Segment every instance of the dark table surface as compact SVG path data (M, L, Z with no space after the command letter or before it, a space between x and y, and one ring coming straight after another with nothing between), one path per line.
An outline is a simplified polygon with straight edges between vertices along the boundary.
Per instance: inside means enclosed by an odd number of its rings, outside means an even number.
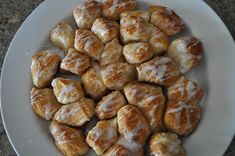
M1 70L2 64L9 45L14 35L22 23L27 17L43 0L0 0L0 72ZM214 10L221 18L224 22L228 28L234 39L235 39L235 0L205 0ZM5 132L3 126L1 118L0 119L0 156L14 156L16 155L9 142ZM235 138L234 138L225 155L223 156L235 156Z

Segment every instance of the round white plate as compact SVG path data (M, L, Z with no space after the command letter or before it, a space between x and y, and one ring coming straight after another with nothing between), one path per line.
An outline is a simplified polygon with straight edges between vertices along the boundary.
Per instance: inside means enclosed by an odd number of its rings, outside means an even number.
M203 114L199 126L193 134L184 140L184 145L189 156L222 156L234 135L235 125L235 68L235 47L234 42L226 27L216 14L201 0L140 0L138 5L140 9L146 9L148 5L153 4L165 5L175 10L183 19L186 23L190 32L200 39L204 42L205 55L204 60L188 75L190 79L194 80L200 84L205 91L205 95L201 105L203 109ZM2 115L6 131L13 146L18 155L27 156L53 156L60 155L53 142L52 138L49 134L48 129L48 122L44 121L35 115L30 104L30 90L32 86L30 71L31 57L37 50L44 49L51 46L48 37L50 30L59 22L66 19L72 22L72 12L75 7L81 3L81 0L46 0L31 14L17 32L9 48L3 65L1 81L1 97Z

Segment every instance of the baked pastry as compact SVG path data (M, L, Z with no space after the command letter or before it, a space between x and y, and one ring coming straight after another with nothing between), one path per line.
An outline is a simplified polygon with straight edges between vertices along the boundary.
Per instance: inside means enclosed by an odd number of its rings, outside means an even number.
M121 13L121 18L123 18L125 16L129 16L129 15L143 18L146 22L149 22L150 18L150 12L148 11L126 11Z
M32 58L31 71L32 75L33 83L37 88L44 88L49 86L51 82L59 67L61 60L60 56L58 54L49 52L50 51L40 51L33 55Z
M132 42L146 42L149 40L150 36L150 28L149 23L144 20L143 18L131 15L127 16L125 16L121 18L120 23L120 36L123 43L126 44Z
M102 16L102 6L98 1L92 0L87 0L84 2L76 8L75 9L73 12L73 16L79 29L89 29L91 28L94 21L98 18Z
M77 80L62 78L55 78L52 82L53 91L58 101L63 104L67 104L75 102L83 98L84 97L84 93L81 85L79 81Z
M130 11L135 9L136 5L136 0L104 0L103 3L103 16L106 18L116 20L120 18L120 14L125 11Z
M84 90L86 94L87 95L92 98L94 99L98 99L105 95L107 93L107 89L104 84L101 77L100 72L100 67L96 64L94 63L91 68L90 68L82 75L81 79Z
M150 133L150 128L148 123L144 116L139 109L134 106L130 105L126 105L120 109L117 115L118 131L127 141L131 142L135 142L141 145L144 145L146 140L148 137Z
M51 120L54 116L55 113L59 110L61 106L54 95L52 90L47 88L43 89L40 89L32 88L31 93L31 104L34 110L40 117L45 119L47 120Z
M91 148L95 151L97 155L101 155L102 154L114 143L115 143L118 137L117 128L117 122L115 117L114 119L108 120L99 121L96 125L96 126L91 129L88 134L86 138L86 141Z
M81 76L90 65L90 61L89 57L77 51L73 48L70 48L68 51L68 53L64 59L62 61L60 65L60 70L63 71L68 71L72 73L77 74L79 76Z
M202 58L203 54L203 46L201 42L196 38L194 37L185 36L177 39L172 42L168 50L168 55L172 58L177 62L179 63L180 67L181 73L185 73L189 71L193 67L197 65Z
M142 64L137 67L138 75L138 79L141 81L151 82L164 86L168 86L172 85L175 81L179 79L180 75L180 71L177 63L172 59L168 57L162 56L164 57L156 57L153 59L147 62Z
M150 152L152 156L183 156L187 155L185 153L184 147L182 145L180 140L179 140L177 135L173 133L167 132L169 133L156 133L151 137L150 142Z
M119 91L114 91L112 92L106 96L102 98L102 100L97 104L96 109L96 113L100 120L111 118L117 115L117 113L121 107L122 108L127 103L125 98L121 92Z
M66 51L70 48L73 48L74 44L74 38L75 34L73 29L70 24L69 24L66 22L62 22L60 23L51 31L50 38L52 43L57 47L64 50L65 51Z
M122 55L123 46L120 44L118 39L116 38L111 41L105 44L104 50L102 54L101 55L100 64L101 66L105 66L111 64L121 62L123 62L124 59Z
M135 142L130 142L121 136L120 136L117 142L106 151L102 156L143 156L143 149L142 145L139 144Z
M103 80L105 86L110 89L113 90L121 90L124 86L127 83L131 81L135 78L135 71L134 67L126 63L117 63L115 64L111 64L102 68L101 71L102 80Z
M139 64L144 62L150 59L153 55L153 51L152 46L147 43L143 42L140 42L136 43L131 43L124 46L123 51L123 55L124 55L127 62L131 64Z
M165 128L164 127L163 120L164 116L165 104L164 106L165 100L165 98L162 91L161 87L154 86L149 84L137 82L133 82L128 84L124 87L124 92L127 99L129 103L138 107L142 112L145 116L149 124L152 131L155 132L160 131Z
M195 82L187 80L186 78L182 76L175 84L171 86L167 89L168 93L168 99L174 101L182 101L187 103L198 104L201 100L203 96L203 91Z
M165 125L169 131L171 131L181 136L186 136L190 134L197 126L200 119L201 110L199 106L197 105L192 104L183 102L181 101L178 102L174 101L170 101L168 102L167 103L167 108L165 113L164 120Z
M58 149L66 156L71 156L84 155L88 152L89 148L89 147L86 143L81 130L75 129L77 128L72 128L63 124L61 124L56 121L52 121L49 128L50 131L52 136L54 137L55 143Z
M61 123L72 126L81 126L85 124L87 122L91 120L95 113L95 110L94 101L90 99L84 98L74 103L70 103L72 104L62 106L57 112L54 117L54 121L55 120Z
M164 33L157 27L151 24L150 25L151 31L151 35L149 40L149 44L151 45L153 49L154 55L160 55L167 51L168 47L169 47L170 43L168 36Z
M185 28L184 22L182 20L174 11L166 7L162 6L151 6L149 9L151 13L151 15L150 22L161 29L161 30L169 36L171 36L183 31Z
M99 60L102 52L103 52L104 46L102 42L101 42L99 38L90 31L86 30L82 30L78 29L75 34L75 42L74 46L77 51L88 54L91 57L97 60Z
M117 22L109 20L103 18L100 18L96 19L92 26L91 31L97 36L98 36L103 43L106 43L112 40L117 37L118 37L119 33L119 24Z

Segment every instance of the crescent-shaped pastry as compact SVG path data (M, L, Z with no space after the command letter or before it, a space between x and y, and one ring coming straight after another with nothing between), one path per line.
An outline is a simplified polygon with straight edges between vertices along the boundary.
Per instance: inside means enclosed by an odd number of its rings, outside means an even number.
M192 104L179 101L179 102L174 101L170 101L168 102L167 103L167 108L165 113L164 120L165 125L169 131L171 131L181 136L186 136L190 134L197 126L199 122L200 118L201 110L199 106L197 105Z
M102 54L101 55L100 64L101 66L105 66L111 64L121 62L123 62L124 59L122 55L123 46L120 44L118 39L117 38L105 44L104 50Z
M54 117L54 121L55 120L61 123L72 126L81 126L87 122L91 120L95 113L95 110L94 101L90 99L84 98L74 103L70 103L72 104L62 106L57 112Z
M151 82L154 83L164 86L168 86L172 85L175 81L179 79L180 75L180 71L177 63L172 59L168 57L162 56L164 57L156 57L153 59L147 62L142 64L137 67L138 75L138 79L141 81Z
M163 124L165 105L164 106L165 101L165 98L162 91L161 87L154 86L149 84L137 82L133 82L128 84L124 87L124 92L127 99L129 103L138 107L142 112L145 116L153 132L157 132L163 130L164 128L164 124Z
M104 44L114 39L115 38L117 38L119 34L119 24L117 22L109 20L103 18L100 18L96 19L92 26L91 30L95 35L99 37L99 38Z
M71 25L66 22L62 22L60 23L51 31L50 38L52 43L57 47L64 50L65 51L66 51L70 48L73 48L74 44L74 38L75 34L72 27L71 26Z
M75 129L77 128L72 128L63 124L61 124L56 121L52 121L49 128L50 131L52 136L54 137L55 143L58 149L66 156L73 156L84 155L89 151L89 147L86 143L81 130Z
M120 136L117 142L106 151L102 156L143 156L143 149L142 145L135 142L131 142L127 140L121 136Z
M120 21L120 36L123 43L126 44L132 42L146 42L149 40L151 31L149 23L144 20L143 18L131 15L129 16L124 16Z
M144 62L150 59L153 55L153 50L150 44L143 42L138 42L136 43L131 43L124 46L123 51L123 55L124 55L127 62L131 64L139 64Z
M75 41L74 45L75 49L79 51L80 52L88 54L91 57L97 60L99 60L102 52L103 52L104 46L100 39L90 31L86 30L82 30L78 29L75 34Z
M84 97L84 93L81 85L79 81L77 80L68 79L64 78L55 78L52 82L53 91L58 101L63 104L67 104L78 101Z
M148 123L144 116L139 109L134 106L130 105L126 105L120 109L117 115L118 131L127 141L131 142L135 142L139 144L144 145L146 140L150 133L150 128Z
M114 91L112 92L106 96L102 98L102 100L97 104L96 109L96 113L100 120L111 118L117 115L117 113L121 107L122 108L125 104L126 106L126 100L122 93L119 91Z
M125 11L131 11L135 9L136 5L136 0L104 0L103 3L103 16L106 18L116 20L120 18L120 14Z
M177 135L173 133L167 132L169 133L156 133L151 137L150 142L150 152L152 156L185 156L186 154L183 146L182 145L180 140L179 140Z
M102 5L98 2L94 0L87 0L84 2L76 8L75 9L73 12L73 16L79 29L89 29L91 28L94 21L98 18L102 16Z
M154 55L160 55L167 51L168 47L169 47L170 43L168 36L164 33L157 27L151 24L150 23L151 31L151 35L149 40L149 44L151 45L153 49Z
M135 71L134 67L126 63L117 63L115 64L111 64L102 68L101 71L102 80L103 80L105 86L110 89L113 90L121 90L124 86L127 83L131 81L135 78Z
M161 30L169 36L171 36L183 31L185 28L185 26L183 20L172 10L166 7L160 6L151 6L149 9L151 13L151 15L150 22L161 29Z
M54 76L58 70L61 59L59 55L48 51L40 51L33 55L32 58L31 71L32 75L33 83L37 88L44 88L49 86Z
M193 37L185 36L177 39L172 42L168 50L168 52L169 56L179 63L180 67L181 73L185 73L189 71L195 66L199 63L202 58L203 54L203 47L202 42L200 42L197 38Z
M77 74L79 76L80 76L84 73L86 69L88 69L90 65L90 61L89 57L77 51L73 48L70 48L66 56L62 61L60 65L60 70L63 71L68 71L72 73Z
M47 88L43 89L40 89L32 88L31 93L31 104L35 112L42 118L47 119L45 120L50 120L54 117L55 113L59 110L61 106L54 95L52 90Z
M107 93L107 89L104 84L102 80L102 78L100 74L100 67L96 64L94 63L91 68L90 68L82 75L81 79L84 90L86 94L87 95L92 98L94 99L98 99L105 95Z
M134 16L143 18L146 22L149 22L150 18L150 12L148 11L126 11L122 13L120 14L122 15L120 15L122 19L124 16Z
M168 98L169 100L178 101L183 101L189 103L198 104L201 100L203 96L203 91L195 82L187 80L186 78L182 76L175 84L171 86L167 89L168 93Z
M115 143L118 137L117 128L117 122L115 117L114 119L108 120L99 121L96 125L96 126L91 129L88 134L86 138L86 141L91 148L95 151L97 155L101 155L102 154L114 143Z

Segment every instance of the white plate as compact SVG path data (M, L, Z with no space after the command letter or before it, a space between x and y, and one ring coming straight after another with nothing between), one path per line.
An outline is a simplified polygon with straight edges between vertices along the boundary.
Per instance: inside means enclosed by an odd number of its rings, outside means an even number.
M146 8L149 4L163 4L175 10L183 19L187 24L193 34L203 41L205 49L205 57L201 64L190 73L189 77L198 82L202 86L205 91L205 95L201 104L203 109L203 116L198 128L191 136L184 140L184 145L189 156L220 156L224 153L230 142L234 134L235 126L235 71L235 50L234 41L225 26L219 18L203 1L197 0L158 0L158 3L154 0L143 0L138 2L142 9ZM27 156L55 156L59 154L49 135L48 128L48 123L37 117L31 108L29 95L32 85L31 80L30 69L31 57L36 51L50 46L48 34L55 24L65 19L72 21L71 11L82 1L78 0L46 0L30 15L18 31L15 36L9 48L3 66L1 84L1 95L2 115L6 131L13 146L18 155Z

